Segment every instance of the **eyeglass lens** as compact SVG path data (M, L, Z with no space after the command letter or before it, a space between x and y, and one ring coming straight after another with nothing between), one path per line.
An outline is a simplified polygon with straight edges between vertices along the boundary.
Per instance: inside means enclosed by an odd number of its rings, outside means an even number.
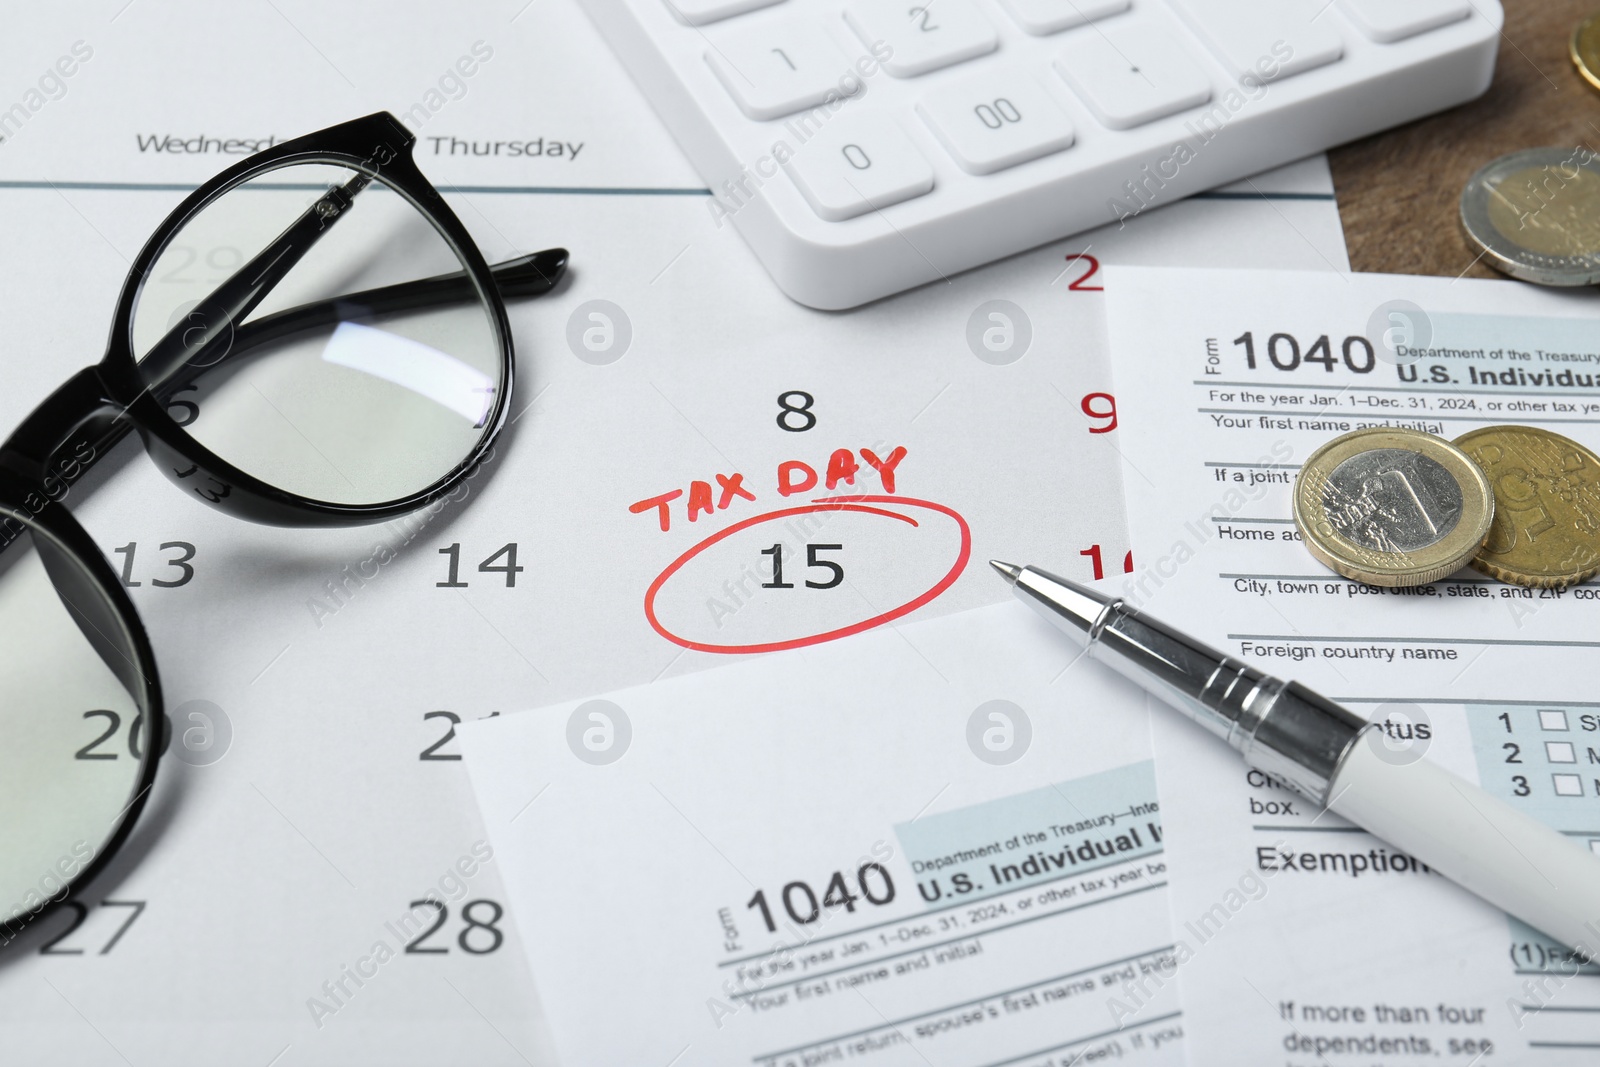
M0 510L0 531L7 542L0 550L0 668L0 784L0 878L0 921L24 917L63 895L67 883L98 856L123 819L135 797L150 732L142 703L142 681L133 642L123 621L84 564L66 546Z
M382 181L341 165L301 164L276 169L224 193L187 222L164 247L137 296L132 323L133 349L146 382L196 441L246 473L292 494L334 504L368 505L406 498L432 486L464 462L489 430L503 368L502 350L489 306L469 283L461 282L461 300L400 308L364 296L370 290L463 270L458 254L420 210ZM295 311L308 306L323 308L321 316Z

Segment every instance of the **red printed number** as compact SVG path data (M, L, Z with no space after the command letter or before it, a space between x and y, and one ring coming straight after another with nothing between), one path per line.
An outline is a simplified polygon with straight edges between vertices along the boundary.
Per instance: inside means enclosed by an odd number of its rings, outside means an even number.
M1104 570L1102 558L1102 550L1100 544L1095 544L1088 549L1080 551L1080 555L1088 556L1091 562L1094 580L1101 580L1104 576ZM1124 556L1123 567L1124 573L1132 573L1133 569L1132 555L1131 550Z
M1100 265L1096 257L1085 253L1083 254L1070 254L1065 257L1067 262L1079 261L1085 264L1087 269L1069 284L1069 291L1103 291L1103 286L1086 284L1099 272Z
M1109 432L1117 428L1117 415L1115 398L1112 394L1101 392L1087 393L1082 399L1080 405L1082 412L1091 419L1102 421L1103 425L1091 426L1088 431L1093 434Z

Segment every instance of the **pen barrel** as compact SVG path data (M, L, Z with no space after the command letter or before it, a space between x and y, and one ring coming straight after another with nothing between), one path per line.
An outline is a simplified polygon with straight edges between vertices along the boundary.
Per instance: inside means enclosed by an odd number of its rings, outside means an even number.
M1225 655L1156 620L1146 618L1119 602L1110 605L1091 638L1090 655L1150 690L1236 749L1252 766L1274 776L1317 803L1323 804L1341 759L1367 725L1361 717L1293 682L1286 682Z
M1333 779L1331 809L1511 915L1591 959L1600 958L1600 857L1553 829L1425 759L1403 762L1374 742L1353 745Z

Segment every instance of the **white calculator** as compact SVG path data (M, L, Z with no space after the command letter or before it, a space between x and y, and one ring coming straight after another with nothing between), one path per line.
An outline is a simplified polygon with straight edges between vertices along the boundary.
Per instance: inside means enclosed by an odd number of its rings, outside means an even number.
M1163 204L1471 99L1490 84L1503 16L1497 0L580 0L711 188L706 208L718 225L735 225L784 292L804 305L833 309L857 305L1081 231L1125 220Z

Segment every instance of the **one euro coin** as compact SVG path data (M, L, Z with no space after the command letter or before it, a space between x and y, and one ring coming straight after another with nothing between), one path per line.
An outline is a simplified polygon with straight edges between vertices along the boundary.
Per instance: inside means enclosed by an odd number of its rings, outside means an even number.
M1305 462L1297 477L1292 498L1294 519L1310 553L1343 576L1373 585L1399 587L1427 584L1454 572L1474 558L1490 530L1495 505L1486 474L1460 449L1441 438L1415 430L1379 427L1348 432L1317 449Z
M1476 172L1467 182L1460 199L1460 221L1467 238L1490 266L1514 278L1550 286L1578 286L1600 282L1600 158L1586 148L1555 147L1534 149L1502 156Z
M1502 581L1538 588L1561 588L1581 582L1600 571L1600 457L1578 443L1547 430L1522 426L1494 426L1467 432L1454 442L1487 474L1495 500L1494 517L1488 538L1471 563L1475 568Z

